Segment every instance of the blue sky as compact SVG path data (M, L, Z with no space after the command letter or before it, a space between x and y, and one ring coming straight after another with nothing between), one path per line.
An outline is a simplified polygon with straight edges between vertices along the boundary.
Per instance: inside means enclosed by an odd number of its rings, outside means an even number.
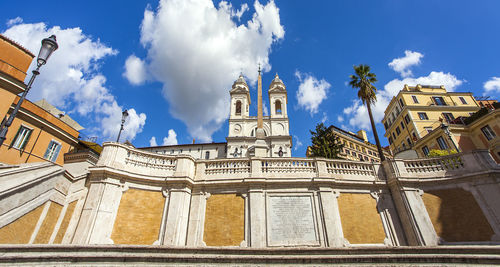
M263 86L267 89L276 72L287 86L290 130L294 138L294 156L304 156L306 147L310 142L309 130L322 121L353 131L364 128L373 141L365 109L356 101L356 91L347 86L348 76L353 73L352 65L369 64L378 77L379 101L374 110L382 145L387 145L381 120L385 106L404 84L444 84L449 90L473 92L476 96L487 95L497 99L500 93L500 1L349 1L238 1L226 2L205 0L187 1L164 0L160 1L48 1L1 1L0 31L37 54L40 40L53 33L57 35L60 48L43 68L28 98L34 100L44 97L67 113L85 127L82 137L97 136L100 141L112 140L118 130L121 108L132 109L124 136L139 147L149 146L154 136L157 144L190 143L194 137L198 142L207 141L224 142L228 129L227 121L230 85L242 71L252 88L251 97L256 100L255 82L258 62L264 65ZM256 106L250 112L256 115Z

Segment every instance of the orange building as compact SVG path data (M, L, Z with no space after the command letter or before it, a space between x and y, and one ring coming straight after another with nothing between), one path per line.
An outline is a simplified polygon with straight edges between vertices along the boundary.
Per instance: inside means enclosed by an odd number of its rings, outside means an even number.
M9 129L6 139L0 150L0 162L10 164L16 164L29 162L50 161L62 165L64 161L63 154L68 152L78 144L79 131L83 129L80 125L44 100L39 101L34 103L25 99L17 115ZM22 93L26 87L24 83L29 66L34 57L32 53L18 44L0 34L0 118L6 118L6 115L10 115L19 100L18 94Z

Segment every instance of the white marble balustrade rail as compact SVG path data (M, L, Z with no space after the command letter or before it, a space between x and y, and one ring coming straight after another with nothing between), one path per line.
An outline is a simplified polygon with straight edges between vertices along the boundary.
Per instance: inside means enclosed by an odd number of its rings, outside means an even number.
M374 181L386 180L379 163L364 162L341 160L333 160L322 158L238 158L203 160L197 160L187 155L170 156L143 151L132 147L116 143L105 143L103 152L97 165L123 169L131 173L164 177L172 176L179 177L190 177L195 180L202 180L206 179L213 180L256 178L331 178L339 180ZM492 158L487 150L479 150L470 152L462 153L436 158L432 158L405 160L400 159L392 160L392 165L397 177L403 177L409 179L449 177L495 170L500 171L500 167Z
M252 162L248 159L226 159L224 160L213 160L207 161L203 163L197 163L200 164L205 164L205 176L217 176L224 175L222 176L241 175L250 175L251 167L250 163Z

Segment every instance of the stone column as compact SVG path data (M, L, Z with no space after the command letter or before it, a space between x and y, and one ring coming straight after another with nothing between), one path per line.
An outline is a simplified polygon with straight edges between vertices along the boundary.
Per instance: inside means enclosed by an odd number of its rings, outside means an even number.
M118 185L101 182L96 183L91 183L89 190L74 237L72 243L75 244L112 244L111 235L113 229L114 223L122 194L122 187Z
M188 232L187 239L187 247L199 247L204 246L203 236L204 230L204 226L206 206L207 198L211 195L203 192L198 192L192 194Z
M249 246L252 247L262 248L267 246L266 235L266 215L265 194L263 188L254 188L249 190L249 200L250 234Z
M169 202L165 224L164 240L162 245L175 246L185 246L186 244L188 224L189 213L191 198L191 190L186 187L181 187L179 188L174 188L169 190Z
M343 234L340 216L338 204L338 199L339 193L327 187L320 187L319 190L320 202L321 210L323 217L324 226L325 232L325 240L326 246L331 247L343 247Z
M399 161L395 160L387 160L382 162L383 170L385 174L390 191L400 220L403 226L403 228L408 245L413 246L420 246L425 244L420 235L417 223L414 216L405 191L400 183L398 179L400 175L400 168L398 168L398 165L401 165ZM401 171L406 171L403 167Z
M119 185L109 184L104 184L104 188L102 196L99 205L97 209L96 218L93 226L90 232L89 244L112 244L111 236L113 229L114 223L117 213L122 194L122 189Z

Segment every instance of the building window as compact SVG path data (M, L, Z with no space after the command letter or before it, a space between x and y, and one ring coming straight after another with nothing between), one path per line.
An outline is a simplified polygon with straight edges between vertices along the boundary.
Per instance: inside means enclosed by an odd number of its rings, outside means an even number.
M429 150L427 146L423 146L425 147L422 147L422 151L426 157L427 156L429 155Z
M404 119L407 125L408 124L410 123L410 119L408 114L406 114L404 118Z
M460 96L459 98L462 103L463 104L467 104L467 103L464 97Z
M441 136L436 139L436 140L441 150L445 150L448 149L448 146L446 142L443 137L442 138Z
M446 104L443 98L444 97L432 97L434 101L435 104L439 106L445 106Z
M210 152L208 151L206 151L205 155L205 159L209 159L210 157Z
M385 131L386 130L389 128L387 122L384 122Z
M403 100L400 98L399 101L401 108L405 107L404 106Z
M410 148L412 145L410 138L407 138L407 142Z
M417 140L417 136L416 136L415 132L412 132L412 136L414 140Z
M482 126L481 130L485 136L488 140L491 140L496 137L496 135L494 131L488 126L490 125L487 125L483 127Z
M428 117L426 113L424 112L419 112L418 115L421 121L422 120L428 120Z
M276 114L282 114L281 102L278 100L276 100L275 105L275 110Z
M431 127L424 127L424 128L427 132L428 133L432 132L433 128Z
M237 100L239 101L236 101L236 108L235 115L241 115L241 108L242 104L241 101Z
M12 144L11 142L11 147L22 150L25 147L29 140L30 136L32 132L32 129L30 129L24 126L20 126L20 127L14 138Z
M452 113L442 113L444 118L445 118L448 123L450 123L455 119Z
M402 129L405 129L404 123L402 120L400 124Z
M180 149L179 152L179 154L183 153L183 149Z
M352 156L356 157L356 154L353 150L352 155Z
M412 95L413 102L416 104L418 104L419 103L418 98L414 95Z
M400 135L401 133L401 131L399 127L396 127L396 131L397 135Z
M394 140L396 140L396 136L394 132L392 133Z
M345 150L346 154L349 155L350 155L350 151L346 149Z
M57 158L61 148L61 144L53 140L49 143L49 145L44 155L44 158L50 161L55 162Z
M390 145L392 145L392 137L389 137L388 140Z

